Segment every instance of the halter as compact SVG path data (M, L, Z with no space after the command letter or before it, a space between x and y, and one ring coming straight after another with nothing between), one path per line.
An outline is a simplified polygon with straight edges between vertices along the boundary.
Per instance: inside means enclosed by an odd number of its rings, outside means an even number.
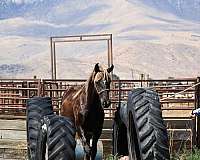
M104 89L102 90L96 93L100 94L99 95L106 91L109 91L111 89Z
M98 95L101 95L103 92L111 90L109 89L104 89L100 91L97 91ZM107 78L106 72L104 69L104 75L103 79L104 79L108 80L107 79L106 76ZM95 86L96 90L98 89L96 88Z

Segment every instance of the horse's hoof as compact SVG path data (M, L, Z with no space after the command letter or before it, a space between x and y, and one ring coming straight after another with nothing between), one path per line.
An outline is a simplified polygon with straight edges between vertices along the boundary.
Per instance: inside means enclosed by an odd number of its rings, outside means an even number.
M91 150L90 146L86 145L84 146L84 150L86 154L90 154Z

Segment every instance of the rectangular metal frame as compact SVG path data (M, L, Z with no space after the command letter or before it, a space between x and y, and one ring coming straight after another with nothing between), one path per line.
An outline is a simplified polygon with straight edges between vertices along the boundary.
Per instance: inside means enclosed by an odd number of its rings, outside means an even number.
M107 47L108 67L110 67L113 63L113 57L112 40L112 34L98 34L94 35L85 35L67 36L58 36L50 37L50 41L51 55L51 64L52 80L53 78L55 80L57 77L56 58L56 44L59 43L79 42L97 41L107 41Z

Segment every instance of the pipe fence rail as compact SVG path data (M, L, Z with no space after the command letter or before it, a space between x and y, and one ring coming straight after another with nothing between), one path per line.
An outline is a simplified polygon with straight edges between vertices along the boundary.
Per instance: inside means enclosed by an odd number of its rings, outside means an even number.
M200 144L200 119L191 115L192 110L197 109L200 105L200 86L198 83L200 82L200 78L186 78L184 79L144 80L112 80L112 86L110 92L110 97L112 104L108 109L105 109L105 117L104 130L101 139L107 141L111 141L112 137L112 120L114 116L115 109L122 103L126 102L128 97L128 93L132 90L136 88L142 87L147 88L151 88L157 91L160 97L160 101L162 105L163 116L167 127L170 139L170 146L172 150L178 146L183 145L187 145L188 148L192 148L194 146ZM0 79L0 116L10 115L17 116L25 116L26 108L26 100L34 96L48 96L52 97L52 102L55 112L59 114L61 104L62 96L65 90L70 87L76 85L77 86L83 85L86 80L80 79L58 79L54 80L50 79Z

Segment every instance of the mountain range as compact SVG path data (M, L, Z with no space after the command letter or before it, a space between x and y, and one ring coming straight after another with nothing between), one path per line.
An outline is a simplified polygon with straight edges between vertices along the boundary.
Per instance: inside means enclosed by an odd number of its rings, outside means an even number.
M122 79L138 79L141 74L149 75L152 78L163 78L174 77L178 78L187 77L195 77L200 76L200 0L100 0L4 0L0 0L0 77L7 78L32 78L35 74L39 78L51 78L50 53L49 36L55 36L89 34L113 33L114 72ZM86 78L93 68L93 65L98 62L107 64L106 58L107 48L106 43L100 42L90 42L86 43L65 43L57 45L57 60L58 78Z

